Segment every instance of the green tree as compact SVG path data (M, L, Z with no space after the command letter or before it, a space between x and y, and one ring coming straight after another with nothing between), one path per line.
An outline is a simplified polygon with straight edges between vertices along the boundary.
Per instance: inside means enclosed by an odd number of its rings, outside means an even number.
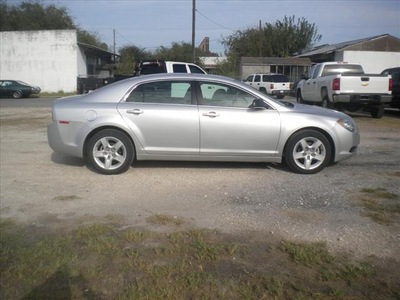
M105 49L107 50L107 44L103 43L97 33L87 31L74 24L73 18L69 15L67 8L63 7L58 7L52 4L46 6L38 1L25 1L17 5L8 5L5 0L0 0L0 31L14 31L37 30L51 30L76 29L78 41Z
M169 48L167 47L159 47L154 53L154 58L177 61L188 62L192 62L192 46L190 43L184 42L173 42ZM210 55L198 48L196 48L196 57Z
M1 31L12 31L35 30L39 30L72 29L76 28L72 19L68 14L68 10L64 7L58 8L53 4L45 6L38 2L30 2L26 1L14 6L8 5L6 1L1 0L0 5L0 13L1 17L0 28Z
M322 36L317 33L318 29L314 23L310 23L304 18L297 19L293 16L289 17L285 16L282 21L278 20L274 23L266 23L260 28L251 28L244 30L239 30L233 34L223 39L223 43L228 60L224 63L224 67L232 67L231 72L235 71L242 56L263 57L287 57L292 55L297 52L310 47L319 41Z
M132 45L127 45L119 49L120 58L119 61L117 65L116 75L132 75L134 71L134 66L136 61L138 60L152 58L153 54L150 52L145 50L145 48L140 48L136 46Z

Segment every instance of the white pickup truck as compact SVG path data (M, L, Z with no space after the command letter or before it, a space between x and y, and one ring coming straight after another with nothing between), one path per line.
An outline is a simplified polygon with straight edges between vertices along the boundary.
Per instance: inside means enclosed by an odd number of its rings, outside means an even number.
M392 83L391 75L371 74L365 74L361 64L354 64L338 62L328 62L314 65L301 81L298 84L296 90L297 102L319 104L323 107L337 109L345 109L352 112L362 109L370 112L373 118L381 118L384 113L384 105L391 101Z
M207 74L202 68L197 65L192 63L171 61L157 60L141 60L136 62L135 69L135 73L134 71L135 76L142 75L158 73L194 73Z

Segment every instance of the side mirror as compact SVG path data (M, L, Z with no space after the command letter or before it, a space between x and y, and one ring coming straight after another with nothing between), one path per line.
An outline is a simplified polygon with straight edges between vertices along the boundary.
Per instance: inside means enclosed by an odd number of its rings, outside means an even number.
M256 109L265 109L269 107L267 105L264 101L260 99L255 99L249 107L249 108Z

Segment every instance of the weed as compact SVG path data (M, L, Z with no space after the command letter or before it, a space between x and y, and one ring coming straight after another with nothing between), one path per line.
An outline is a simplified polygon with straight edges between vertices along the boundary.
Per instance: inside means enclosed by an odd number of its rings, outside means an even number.
M311 266L316 265L323 266L327 264L331 264L334 259L329 253L326 246L326 243L301 244L288 241L282 241L282 250L290 255L291 259L295 262L302 265L307 266Z
M67 196L58 196L54 198L53 199L53 200L60 201L70 201L79 199L81 198L75 195L69 195Z
M397 194L389 192L383 188L363 188L356 196L360 204L366 211L365 215L374 221L382 225L390 225L400 222L400 203L397 202L399 197Z
M186 221L182 218L176 216L172 216L161 214L156 214L158 215L153 215L147 218L146 217L147 222L158 225L169 225L180 226L184 224L185 222Z
M121 224L95 224L79 227L66 233L33 237L29 228L20 227L8 220L0 223L1 236L0 277L0 299L202 299L321 299L346 298L350 299L375 298L393 298L400 287L391 280L400 276L400 265L390 268L394 273L388 273L383 267L375 268L373 263L363 261L355 263L329 253L325 243L296 243L289 241L278 243L268 240L261 234L259 238L252 237L252 242L244 242L242 237L228 236L215 231L202 229L168 232L152 232L129 228L121 230Z

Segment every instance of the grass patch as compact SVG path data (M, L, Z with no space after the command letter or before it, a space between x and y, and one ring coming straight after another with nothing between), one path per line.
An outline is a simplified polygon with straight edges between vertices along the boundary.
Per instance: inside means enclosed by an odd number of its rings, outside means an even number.
M365 209L365 215L374 221L382 225L391 225L400 223L400 206L399 197L397 194L389 192L385 189L381 188L363 188L358 194L357 192L356 198L361 206Z
M186 221L182 218L176 216L172 216L161 214L156 214L158 215L153 215L147 218L146 219L147 222L152 224L159 225L169 225L180 226L184 224L185 222Z
M81 198L75 195L66 195L64 196L58 196L54 198L53 199L53 200L60 201L68 201L77 200Z
M97 223L72 229L67 233L40 234L32 237L32 228L19 226L7 220L0 223L1 236L0 277L0 299L7 299L374 299L395 299L400 296L399 289L400 265L392 261L390 273L380 261L376 268L373 259L358 262L330 254L325 243L296 243L289 241L275 241L255 232L252 236L234 236L204 229L192 229L180 231L157 232L125 227L115 222L111 224Z

